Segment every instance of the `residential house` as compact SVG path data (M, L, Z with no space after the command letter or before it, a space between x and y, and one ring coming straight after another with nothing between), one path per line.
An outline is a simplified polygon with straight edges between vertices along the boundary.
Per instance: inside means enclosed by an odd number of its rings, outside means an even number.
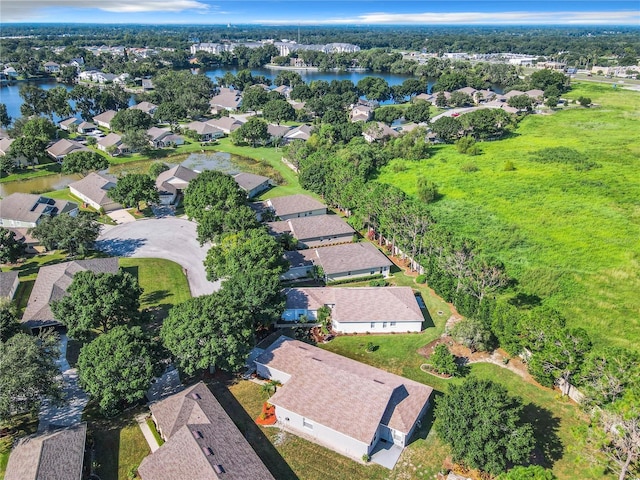
M368 143L385 140L392 137L396 137L399 135L397 131L393 129L384 123L380 122L370 123L363 131L362 134L365 139Z
M0 156L4 156L8 154L11 146L15 140L8 137L0 137ZM29 160L22 155L21 155L14 159L14 163L18 166L24 166L38 163L38 159L34 158Z
M292 89L290 86L286 85L281 85L277 87L272 90L282 95L286 98L290 98L290 94Z
M202 480L275 480L272 475L250 445L244 436L208 388L202 381L180 392L150 405L151 414L158 431L165 442L160 448L143 460L138 468L138 472L142 480L175 480L188 478Z
M502 95L501 98L504 102L506 102L511 98L517 96L525 95L525 92L517 90L512 90Z
M232 176L240 188L246 192L248 198L252 198L269 189L274 184L270 178L264 176L242 172Z
M112 80L114 84L117 84L123 86L128 82L130 78L130 74L125 72L119 75L115 76Z
M133 109L135 109L140 110L150 115L154 114L158 107L156 105L149 102L141 102L137 104L130 107L128 108Z
M72 183L69 186L70 193L98 211L102 211L109 212L123 207L108 196L108 191L116 186L117 180L112 177L92 172L80 180Z
M241 126L244 122L239 119L223 116L222 118L208 120L204 122L220 130L228 135L235 130Z
M168 129L156 127L152 127L145 133L150 137L149 142L154 148L162 148L176 145L180 145L184 144L184 139L180 136L175 134Z
M413 291L410 287L360 287L350 288L328 287L317 287L313 288L291 288L285 290L286 302L285 309L281 318L286 321L296 321L303 317L316 322L318 309L326 305L330 310L330 317L333 330L342 333L370 333L421 332L424 318Z
M348 243L352 242L355 234L355 230L337 215L317 215L267 223L270 234L277 236L288 234L295 238L298 241L297 248L311 248L344 243Z
M97 148L102 151L107 152L115 156L121 154L126 153L130 151L128 147L122 143L122 137L118 134L114 133L110 133L105 136L98 139L97 144ZM112 151L112 147L116 147Z
M275 406L275 414L279 424L286 430L299 434L346 456L357 459L374 454L380 443L396 445L397 459L402 449L410 443L412 436L429 406L429 400L433 389L425 385L282 335L255 360L258 375L281 382L274 395L269 399L269 403Z
M519 109L510 106L506 103L504 103L500 101L494 100L495 101L488 102L483 105L487 108L497 108L503 110L508 113L513 114L519 113Z
M79 123L77 127L77 132L81 134L86 134L91 133L97 130L97 128L94 124L89 122L84 121L80 123Z
M199 121L194 121L184 126L185 129L193 131L197 133L199 137L199 141L206 142L220 138L224 136L224 132L220 129L208 123L203 122Z
M60 65L55 62L49 61L45 63L44 64L44 71L47 73L56 73L60 72Z
M159 174L156 180L156 187L159 191L160 203L164 205L170 205L176 203L179 198L188 185L190 181L198 176L198 172L182 166L178 165Z
M389 276L392 263L382 252L369 242L361 242L357 243L348 243L292 252L285 252L284 257L290 264L290 269L280 277L284 280L289 280L313 276L319 267L323 273L325 282L329 282L378 275Z
M6 272L0 272L0 300L5 300L9 301L13 300L19 284L19 275L18 271L8 271Z
M456 91L467 95L472 98L474 98L474 97L478 91L478 90L472 87L465 87L461 88L456 90Z
M10 454L4 478L6 480L80 480L84 478L83 471L87 426L86 421L72 426L24 437L17 441Z
M87 147L76 141L67 139L60 139L47 148L46 151L50 156L58 162L62 162L65 156L71 153L81 151L90 151Z
M72 202L44 197L39 195L23 193L13 193L0 200L0 226L7 228L31 228L36 226L44 217L55 216L61 214L68 214L72 216L76 216L78 212L78 205Z
M265 207L273 211L274 215L281 220L287 220L293 218L317 215L323 215L327 213L327 209L326 205L315 199L309 196L301 194L286 196L269 199L264 202Z
M46 266L40 268L22 318L21 323L27 328L34 330L46 327L59 326L60 322L55 319L50 304L54 301L59 300L65 296L75 274L81 271L91 271L95 273L115 273L119 272L118 258L114 257L85 260L77 260Z
M210 101L211 113L215 115L220 113L223 111L237 111L240 107L242 100L242 92L226 87L220 87L217 94L212 97Z
M268 124L267 127L267 131L269 135L269 139L268 143L276 145L280 145L283 141L283 140L287 133L291 131L292 127L284 125Z
M116 114L117 112L113 110L108 110L94 117L93 116L93 121L100 127L111 129L111 122Z
M299 102L291 99L287 99L287 102L295 109L293 110L299 111L304 109L306 104L305 102Z
M79 58L72 58L70 62L69 61L69 65L79 69L83 66L84 66L84 59L81 57L77 57Z
M539 89L532 89L525 92L524 93L532 99L538 103L542 102L544 99L544 91L543 91Z
M2 73L8 77L9 79L18 77L18 73L15 69L14 67L9 65L5 67L2 71Z
M70 117L68 118L63 120L58 123L58 125L60 129L65 131L69 131L73 130L76 126L80 124L81 122L80 120L75 117ZM81 123L86 123L87 122L83 122Z
M143 90L147 91L149 90L153 90L154 88L153 84L151 79L142 79L141 81L141 85L143 89Z
M96 72L92 77L92 81L96 82L100 84L104 84L115 81L116 78L118 78L118 75L102 72Z
M356 122L360 121L367 122L372 118L373 114L373 110L369 105L358 104L353 107L349 113L350 119L352 122Z
M304 124L290 130L284 135L283 139L283 143L288 144L294 140L298 140L307 141L310 137L313 131L313 127L309 125Z

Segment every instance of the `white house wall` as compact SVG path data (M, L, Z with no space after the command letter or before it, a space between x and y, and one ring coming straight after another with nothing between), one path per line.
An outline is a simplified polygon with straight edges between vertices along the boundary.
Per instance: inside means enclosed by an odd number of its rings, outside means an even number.
M389 270L389 266L385 266L383 267L373 267L369 269L363 270L354 270L350 272L339 272L330 274L326 274L327 281L334 281L366 276L376 275L381 274L385 277L388 277L390 272Z
M326 214L326 208L321 208L323 209L318 209L305 212L301 212L283 216L281 215L278 217L282 220L286 220L294 218L306 217L313 216L322 215Z
M380 321L372 322L340 322L333 320L333 329L338 332L345 333L395 333L418 332L422 331L422 322L415 321L413 322L390 321L384 322Z
M331 235L323 237L319 237L304 239L298 239L298 248L312 248L325 246L346 243L351 243L353 240L353 233L349 233L344 235Z
M291 377L291 375L276 369L264 365L256 362L256 373L263 378L266 378L279 381L280 383L285 384Z
M291 268L286 272L280 276L280 280L290 280L302 278L309 277L313 269L313 266L302 266L300 267L295 267Z
M339 453L354 458L360 458L365 454L369 454L373 447L309 419L276 405L275 411L277 420L285 427L295 432L299 432L306 437L310 437L320 444L326 446Z

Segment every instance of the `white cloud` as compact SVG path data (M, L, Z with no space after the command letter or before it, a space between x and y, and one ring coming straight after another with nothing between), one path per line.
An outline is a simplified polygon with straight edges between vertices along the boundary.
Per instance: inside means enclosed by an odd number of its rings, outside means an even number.
M180 12L186 10L206 11L210 6L197 0L2 0L0 11L3 22L31 20L46 21L57 20L50 17L51 11L57 8L98 9L108 12L119 13L162 12Z
M389 13L379 12L362 14L355 17L337 18L332 18L321 20L262 20L254 23L275 24L362 24L366 25L381 24L401 25L406 24L420 25L443 24L460 24L465 25L474 24L509 25L564 24L637 24L640 20L640 12L636 10L629 11L583 12L568 11L564 12L466 12L444 13L429 12L419 13Z

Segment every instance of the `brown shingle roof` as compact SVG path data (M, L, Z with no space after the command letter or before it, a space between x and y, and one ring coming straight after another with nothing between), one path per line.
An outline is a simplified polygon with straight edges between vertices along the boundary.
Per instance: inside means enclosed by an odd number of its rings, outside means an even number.
M309 196L301 194L279 197L278 197L267 200L267 204L272 208L277 216L284 216L311 211L313 210L326 209L326 205Z
M0 272L0 299L4 297L7 298L9 297L9 294L13 287L18 276L18 271L9 271L7 272Z
M324 305L333 305L331 317L338 322L359 322L402 321L420 322L424 320L423 316L412 289L408 287L358 287L352 288L320 287L318 288L293 288L285 290L287 309L304 309L315 310Z
M19 193L14 193L0 200L0 218L10 220L25 222L36 222L44 215L55 215L68 212L77 208L77 204L63 200L49 198L33 194Z
M108 190L116 186L116 182L114 178L109 178L94 172L92 172L85 177L78 181L70 184L68 188L73 188L93 201L100 205L105 205L113 202L107 195Z
M88 148L81 144L75 141L66 139L61 139L56 142L47 149L47 153L55 157L58 157L66 155L75 151L88 151Z
M301 241L309 239L336 236L351 235L355 234L355 230L344 221L338 215L317 215L313 216L294 218L284 221L266 223L272 234L281 234L289 231L293 237Z
M247 192L249 192L255 188L271 180L267 177L263 176L249 173L242 172L232 176L240 188Z
M219 89L219 93L210 100L210 104L212 107L216 106L220 106L224 108L234 109L238 108L242 100L241 93L240 91L234 90L227 88L223 87Z
M177 191L186 189L190 181L194 179L198 176L198 172L195 171L181 165L178 165L159 174L156 180L156 188L161 192L177 193Z
M374 246L367 242L354 243L323 247L315 250L318 261L327 275L387 266L391 266L392 262L381 252Z
M94 122L98 123L101 122L110 124L117 112L114 110L108 110L104 112L93 117Z
M34 328L60 324L55 320L49 303L63 297L72 281L73 277L77 272L90 270L96 273L118 273L118 258L106 258L83 260L79 260L41 267L38 274L21 321L27 328Z
M82 474L87 424L82 423L50 433L29 436L19 440L10 455L5 475L5 480L82 480Z
M269 480L274 478L205 384L201 382L150 406L159 429L168 440L157 451L143 460L138 470L143 480L180 480L184 479L213 480L225 479L236 480ZM218 475L215 469L218 464L224 472Z
M119 145L122 141L122 137L119 135L115 133L109 133L109 134L102 138L98 140L98 144L103 147L106 148L110 147L114 145Z
M371 444L378 427L382 423L406 434L411 430L432 393L432 388L427 386L319 348L282 336L259 356L256 362L286 373L292 377L268 400L274 405L291 411L366 444ZM332 408L319 408L328 405Z

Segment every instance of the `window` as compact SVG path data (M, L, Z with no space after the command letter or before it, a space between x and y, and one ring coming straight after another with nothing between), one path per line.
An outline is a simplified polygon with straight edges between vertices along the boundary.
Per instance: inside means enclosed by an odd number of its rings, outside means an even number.
M383 322L382 327L385 328L387 327L387 322Z
M375 328L375 324L376 326L375 322L371 322L370 326L372 329Z
M370 275L374 275L375 274L375 270L371 270L370 273Z
M350 270L347 274L349 277L351 275L351 271Z
M390 322L390 326L393 327L397 326L396 325L396 322Z
M308 429L313 430L313 424L309 422L306 418L303 418L303 427L304 427Z

